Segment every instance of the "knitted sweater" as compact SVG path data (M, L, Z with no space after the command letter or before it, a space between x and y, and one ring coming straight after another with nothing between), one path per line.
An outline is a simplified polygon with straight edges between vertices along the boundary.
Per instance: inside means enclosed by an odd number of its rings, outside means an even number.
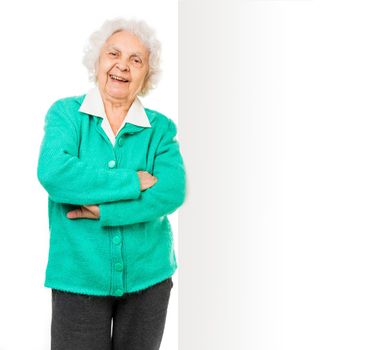
M177 130L174 122L159 112L145 108L151 127L144 127L128 123L117 133L114 147L101 127L103 119L96 116L83 113L79 110L85 95L58 99L49 109L45 117L44 136L41 144L37 168L38 180L48 193L48 211L50 238L49 252L44 286L51 288L83 294L106 296L117 296L147 288L171 276L177 268L172 231L167 215L172 213L184 203L186 192L186 181L184 164L176 137ZM66 213L80 206L97 204L100 209L100 219L68 219ZM140 181L137 174L138 170L144 170L155 176L157 181L153 186L143 191L140 190Z

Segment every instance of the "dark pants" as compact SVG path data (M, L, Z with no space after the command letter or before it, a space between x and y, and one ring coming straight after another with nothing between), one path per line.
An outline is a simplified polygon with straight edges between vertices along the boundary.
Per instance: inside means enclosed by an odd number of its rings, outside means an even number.
M173 284L171 277L163 281L141 291L132 293L126 293L122 297L106 296L92 296L61 291L52 288L51 350L158 350L162 340L170 294ZM113 318L113 330L111 335L111 324Z

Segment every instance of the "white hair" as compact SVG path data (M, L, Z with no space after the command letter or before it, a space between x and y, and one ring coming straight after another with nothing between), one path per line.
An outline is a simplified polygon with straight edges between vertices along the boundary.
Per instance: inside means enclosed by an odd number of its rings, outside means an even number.
M90 81L97 82L96 66L100 53L101 48L109 37L113 34L120 31L125 30L134 34L137 38L141 40L144 45L149 51L149 70L142 89L139 93L140 97L146 95L150 90L156 86L160 78L161 73L160 64L161 44L157 38L156 38L154 30L147 25L143 20L117 18L105 21L102 25L100 29L92 33L84 49L83 64L88 69Z

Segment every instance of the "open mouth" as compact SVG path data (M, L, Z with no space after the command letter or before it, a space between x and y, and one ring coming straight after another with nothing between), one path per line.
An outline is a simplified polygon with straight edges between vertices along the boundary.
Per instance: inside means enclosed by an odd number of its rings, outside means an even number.
M109 74L110 77L112 81L123 83L128 83L129 81L129 80L122 77L117 76L112 74Z

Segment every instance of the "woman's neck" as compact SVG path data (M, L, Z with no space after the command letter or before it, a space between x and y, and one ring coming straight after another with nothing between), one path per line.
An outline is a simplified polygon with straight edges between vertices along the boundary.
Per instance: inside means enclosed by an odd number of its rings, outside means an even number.
M110 121L122 123L123 120L126 116L131 106L134 101L134 99L130 100L118 100L111 97L104 96L103 99L104 106L105 112L109 120Z

